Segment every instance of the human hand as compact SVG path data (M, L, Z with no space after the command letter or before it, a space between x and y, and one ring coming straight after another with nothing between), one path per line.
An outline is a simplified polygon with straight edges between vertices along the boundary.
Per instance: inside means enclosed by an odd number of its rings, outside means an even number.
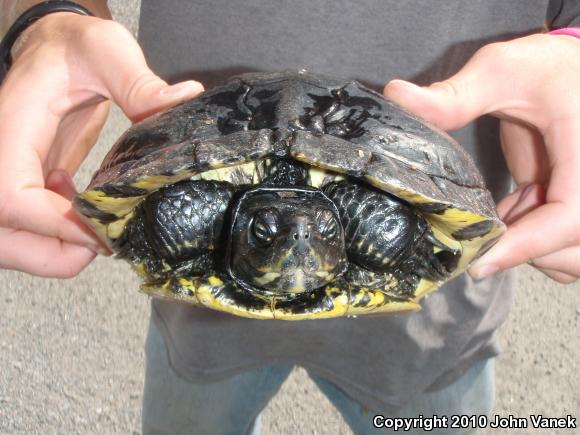
M147 67L142 51L130 33L120 25L112 21L66 13L55 13L42 18L25 31L13 53L13 64L0 90L0 267L18 270L49 277L70 277L79 273L104 248L71 209L71 199L77 193L71 178L95 142L108 114L109 99L115 101L129 118L135 121L192 97L203 90L201 83L190 81L169 86Z
M500 127L502 147L508 167L517 185L517 189L498 204L498 213L508 227L505 236L470 268L470 274L475 278L480 279L502 270L528 262L551 278L562 283L572 283L580 277L580 40L570 36L534 35L511 41L487 45L478 51L458 73L449 79L424 88L399 80L391 81L385 88L385 95L445 130L457 129L483 114L491 114L501 119Z

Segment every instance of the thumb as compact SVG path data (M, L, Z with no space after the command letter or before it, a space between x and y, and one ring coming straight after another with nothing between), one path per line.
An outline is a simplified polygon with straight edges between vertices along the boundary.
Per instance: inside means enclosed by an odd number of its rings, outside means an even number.
M137 75L124 93L117 103L128 117L135 122L145 118L150 115L159 111L166 109L189 99L204 91L204 87L199 82L191 80L178 83L170 86L164 81L149 70L142 75Z
M401 80L394 80L388 83L384 90L384 95L405 108L425 119L429 122L444 130L453 130L461 127L482 114L481 104L468 94L463 84L455 80L448 79L442 82L438 82L426 87L421 87L409 82Z
M101 38L99 51L92 53L92 64L97 65L96 72L100 86L99 93L113 100L131 120L135 122L161 110L168 108L193 97L204 90L203 86L197 81L184 81L170 86L153 72L148 66L140 46L130 33L124 27L112 22L100 24L109 27L109 36L114 33L114 37L109 37L104 43ZM106 54L106 59L102 54Z
M444 130L452 130L460 128L479 116L496 110L501 102L507 97L506 93L514 92L506 86L506 80L502 80L501 73L493 70L494 62L493 54L496 47L479 50L462 69L453 76L443 81L434 83L426 87L421 87L403 80L393 80L384 87L384 95L404 107Z
M50 190L62 196L71 202L78 192L77 191L72 178L66 171L60 169L56 169L51 171L48 175L46 179L45 185L46 189Z

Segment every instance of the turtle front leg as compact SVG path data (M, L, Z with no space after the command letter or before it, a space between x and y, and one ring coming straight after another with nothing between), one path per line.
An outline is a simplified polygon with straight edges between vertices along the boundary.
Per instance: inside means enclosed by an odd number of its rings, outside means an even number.
M187 180L161 189L148 196L135 210L134 215L128 222L122 237L116 241L115 249L121 258L129 259L137 270L149 278L164 279L170 276L188 276L199 275L215 269L214 264L215 251L220 245L223 223L233 192L233 187L227 182L196 180Z
M441 281L450 275L455 266L452 260L458 253L446 252L450 249L437 241L431 232L428 223L423 216L410 205L387 193L351 182L341 181L331 183L324 187L324 193L335 203L344 229L346 250L349 260L370 273L356 273L362 280L359 285L368 286L371 279L377 279L377 273L383 276L377 286L385 285L392 288L394 293L412 294L422 277L431 281Z

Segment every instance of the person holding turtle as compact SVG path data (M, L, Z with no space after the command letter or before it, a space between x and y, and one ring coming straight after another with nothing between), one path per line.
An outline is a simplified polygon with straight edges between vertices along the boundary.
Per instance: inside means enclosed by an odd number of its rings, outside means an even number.
M423 302L423 310L410 316L267 323L154 300L147 346L147 366L143 416L143 433L249 433L259 431L259 414L295 365L303 365L357 433L372 433L372 412L394 416L488 414L493 404L493 357L499 352L494 333L508 315L515 280L509 269L526 261L560 283L575 282L580 275L580 146L580 2L561 0L503 1L391 2L363 0L345 9L325 0L274 5L262 0L236 4L222 0L190 3L173 0L142 1L139 43L123 27L111 20L105 1L2 1L0 27L9 68L0 90L0 266L48 277L75 277L104 248L71 210L71 198L77 193L71 178L98 137L112 99L134 122L187 99L238 72L305 67L319 73L356 78L377 89L391 76L408 79L390 81L384 88L385 95L443 129L450 131L474 158L498 204L498 213L509 228L500 241L471 267L470 274L456 278ZM548 35L541 30L544 19L549 30L561 29ZM197 79L167 85L185 76ZM517 186L510 192L510 174Z

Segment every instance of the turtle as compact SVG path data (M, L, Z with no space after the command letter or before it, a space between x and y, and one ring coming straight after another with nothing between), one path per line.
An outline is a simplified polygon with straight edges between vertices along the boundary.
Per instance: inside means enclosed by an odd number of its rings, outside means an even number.
M130 126L111 149L85 191L74 197L74 208L119 258L127 260L143 279L142 291L152 297L206 307L249 318L294 320L406 313L420 309L420 299L463 271L497 241L506 228L496 213L494 201L469 154L451 137L357 81L337 79L301 70L242 74L168 110Z

